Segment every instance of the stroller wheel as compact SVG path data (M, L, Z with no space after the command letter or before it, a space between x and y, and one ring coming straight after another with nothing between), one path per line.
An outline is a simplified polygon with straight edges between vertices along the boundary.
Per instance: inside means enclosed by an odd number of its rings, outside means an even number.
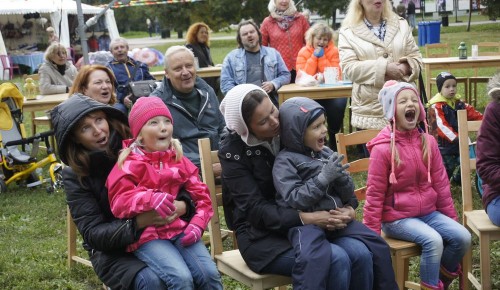
M63 166L59 163L52 163L49 169L50 174L51 178L51 186L47 188L47 192L51 193L57 191L58 191L63 188L62 167Z
M7 186L4 180L2 179L0 179L0 193L4 193L7 192Z

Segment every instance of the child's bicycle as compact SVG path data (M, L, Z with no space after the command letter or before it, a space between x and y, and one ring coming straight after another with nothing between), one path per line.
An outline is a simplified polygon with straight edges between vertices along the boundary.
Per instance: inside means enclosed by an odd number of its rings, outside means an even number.
M48 184L47 189L48 192L53 192L58 189L62 188L62 164L58 163L53 149L50 144L49 139L54 133L51 131L45 132L26 138L23 121L22 106L24 99L16 86L12 83L4 83L0 85L0 167L1 171L0 176L0 193L6 192L9 185L14 182L20 185L31 187L37 186L43 184ZM37 161L40 142L45 143L47 156ZM49 178L43 178L43 168L49 164Z

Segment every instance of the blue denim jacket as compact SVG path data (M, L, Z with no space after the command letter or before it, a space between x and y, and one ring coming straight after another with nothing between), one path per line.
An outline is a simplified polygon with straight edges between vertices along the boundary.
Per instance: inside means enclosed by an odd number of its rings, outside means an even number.
M246 63L245 50L241 47L230 52L225 58L222 65L220 84L222 93L225 95L229 90L237 85L246 83L247 76L246 71L247 67ZM260 48L260 55L261 63L264 63L264 73L267 81L271 81L277 91L282 85L290 83L291 75L286 66L279 52L273 48L262 46Z

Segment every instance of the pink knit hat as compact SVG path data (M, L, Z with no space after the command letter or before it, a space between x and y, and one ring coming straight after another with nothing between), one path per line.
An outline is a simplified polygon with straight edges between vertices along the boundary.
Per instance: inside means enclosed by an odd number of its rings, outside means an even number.
M384 115L387 120L392 121L391 144L391 172L389 180L390 184L396 184L397 180L395 176L395 144L396 118L395 118L397 98L401 91L406 90L411 90L418 96L419 96L418 92L413 85L405 82L399 82L394 80L390 80L385 83L379 94L378 99L382 106ZM419 103L420 113L417 120L424 123L425 133L428 133L428 126L426 120L426 114L425 109L419 97ZM428 182L431 182L430 171L430 167L431 153L429 140L427 140L427 156Z
M133 106L129 114L129 123L133 138L136 139L141 130L144 125L150 119L157 116L164 116L170 119L173 125L173 120L171 114L169 110L165 104L160 98L152 96L153 97L142 97L137 100Z

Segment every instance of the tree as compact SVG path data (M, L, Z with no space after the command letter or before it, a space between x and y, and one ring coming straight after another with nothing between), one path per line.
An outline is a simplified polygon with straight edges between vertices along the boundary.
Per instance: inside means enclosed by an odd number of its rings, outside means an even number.
M332 18L332 28L337 29L338 27L336 24L336 10L345 11L350 1L348 0L338 0L334 1L328 0L308 0L304 2L304 7L312 11L318 11L319 15L328 19Z

